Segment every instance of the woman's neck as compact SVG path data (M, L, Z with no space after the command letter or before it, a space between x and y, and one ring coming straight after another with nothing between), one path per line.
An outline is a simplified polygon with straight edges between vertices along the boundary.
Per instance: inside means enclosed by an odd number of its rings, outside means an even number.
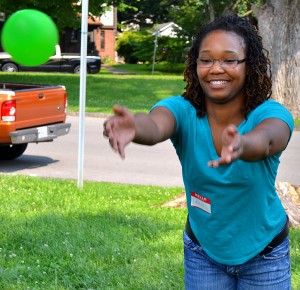
M235 124L237 127L244 119L244 115L242 111L242 104L235 104L231 102L232 103L222 104L207 104L207 116L209 121L219 125L220 126L226 126L230 124Z

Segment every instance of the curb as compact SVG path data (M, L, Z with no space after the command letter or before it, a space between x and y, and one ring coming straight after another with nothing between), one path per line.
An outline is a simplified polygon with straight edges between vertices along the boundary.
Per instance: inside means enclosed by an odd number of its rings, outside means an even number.
M113 114L97 113L93 113L87 112L89 113L85 113L86 118L87 117L98 118L107 118L107 117L112 115ZM74 116L79 117L79 112L67 112L67 116Z

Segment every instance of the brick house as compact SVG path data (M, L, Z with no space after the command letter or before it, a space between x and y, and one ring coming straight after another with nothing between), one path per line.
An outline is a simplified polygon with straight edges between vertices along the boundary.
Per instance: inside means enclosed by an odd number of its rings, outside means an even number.
M98 54L101 56L102 60L106 58L110 59L115 60L116 56L115 47L115 41L117 30L117 14L116 9L112 7L109 11L107 11L101 16L94 16L90 15L88 19L88 53L93 54ZM67 52L71 53L80 51L80 29L75 30L67 29L65 33L60 35L60 45L63 52Z

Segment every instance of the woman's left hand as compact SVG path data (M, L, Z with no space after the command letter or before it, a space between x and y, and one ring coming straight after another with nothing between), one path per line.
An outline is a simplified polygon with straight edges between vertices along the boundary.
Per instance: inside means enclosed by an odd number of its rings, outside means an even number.
M234 124L227 126L224 130L222 134L222 145L221 156L219 159L210 161L208 162L208 166L211 167L217 167L221 165L228 164L238 159L241 155L243 151L242 140L242 136L238 131L237 127Z

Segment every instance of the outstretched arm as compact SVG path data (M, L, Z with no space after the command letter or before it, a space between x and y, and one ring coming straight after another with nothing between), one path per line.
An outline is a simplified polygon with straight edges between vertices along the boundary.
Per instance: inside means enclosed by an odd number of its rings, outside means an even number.
M270 118L263 121L250 132L244 135L240 135L235 125L230 125L225 128L222 135L222 147L221 158L217 160L213 160L208 163L208 166L213 167L218 167L219 165L228 164L238 159L249 161L257 161L278 153L282 151L286 148L291 133L287 124L279 119L274 118Z
M122 158L125 158L124 148L131 142L147 145L153 145L163 141L171 137L175 130L176 124L175 118L171 112L165 107L155 107L149 114L141 113L133 114L125 107L113 106L114 115L105 121L104 126L103 135L109 138L109 142L114 151L118 152Z

